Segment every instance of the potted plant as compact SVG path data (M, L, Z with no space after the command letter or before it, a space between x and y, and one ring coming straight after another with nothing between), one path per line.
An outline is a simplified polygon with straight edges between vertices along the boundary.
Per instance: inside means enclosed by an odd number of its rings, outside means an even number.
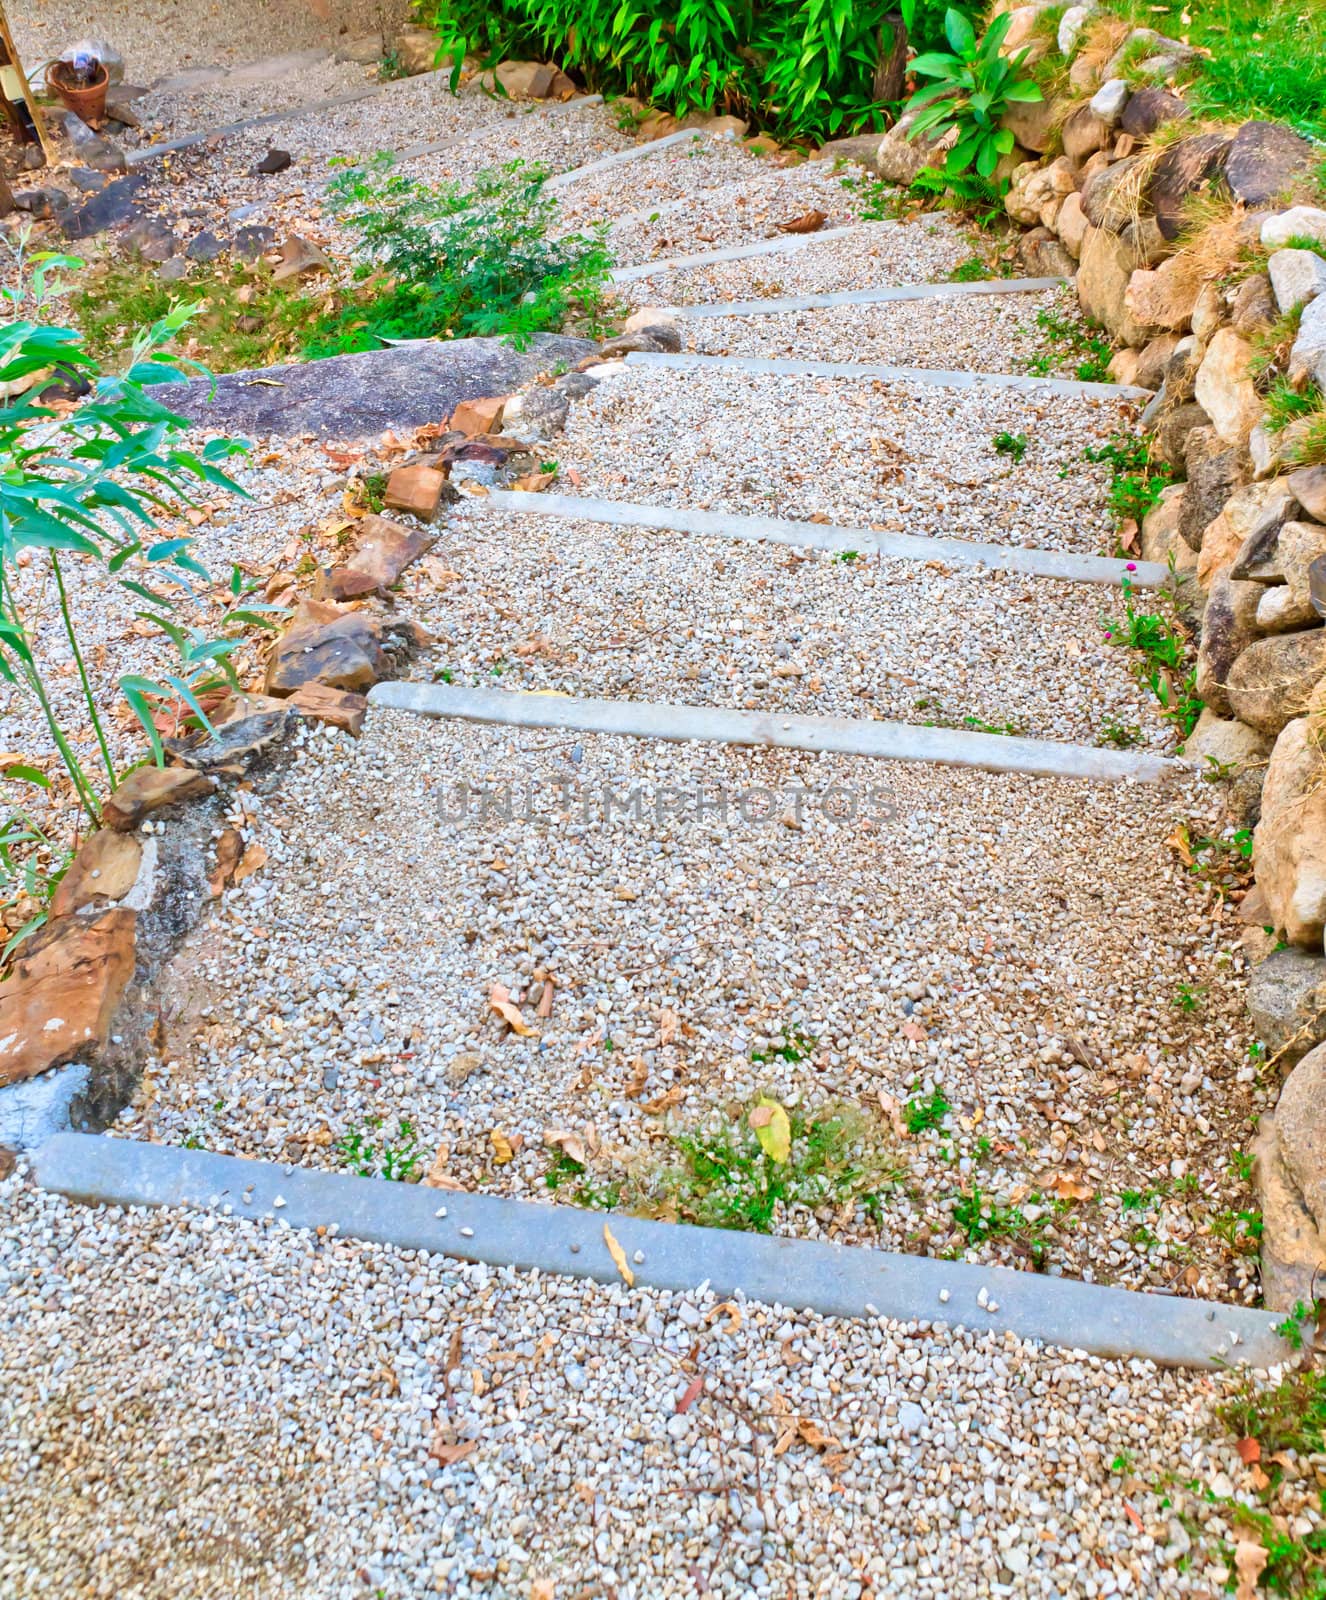
M65 107L91 126L99 124L104 118L109 76L106 66L93 55L79 55L70 60L53 61L47 68L46 79Z

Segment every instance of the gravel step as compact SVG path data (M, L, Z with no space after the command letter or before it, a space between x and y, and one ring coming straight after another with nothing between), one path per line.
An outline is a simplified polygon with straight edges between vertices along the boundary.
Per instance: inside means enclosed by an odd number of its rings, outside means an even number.
M990 383L960 390L900 376L893 380L735 372L719 364L652 366L628 363L572 408L565 432L550 450L562 467L560 481L596 498L801 521L1083 554L1115 553L1115 528L1103 501L1109 471L1083 455L1128 428L1133 414L1128 402L1087 393L1062 397ZM1025 453L1018 461L998 448L1003 434Z
M724 263L793 254L808 247L861 235L868 231L868 225L849 225L803 235L787 234L710 251L671 257L615 269L610 276L615 283L635 282L669 272L703 268Z
M1100 383L1022 375L879 365L875 364L657 352L632 352L625 358L628 365L690 370L708 368L736 375L773 374L801 377L831 377L864 380L876 379L935 385L959 390L985 387L1004 388L1035 394L1063 396L1099 396L1103 398L1150 400L1153 392L1137 386Z
M844 1317L890 1317L1001 1332L1103 1357L1138 1358L1179 1367L1271 1366L1292 1354L1269 1313L1171 1296L1148 1295L990 1267L619 1216L612 1219L611 1229L641 1288L687 1293L704 1284L715 1293ZM623 1277L605 1242L603 1215L566 1206L554 1209L497 1197L427 1189L153 1144L69 1133L55 1136L36 1154L35 1177L41 1187L93 1205L202 1208L219 1215L277 1219L290 1228L335 1229L339 1235L501 1267L581 1277L612 1285Z
M1127 580L1136 588L1159 588L1168 580L1168 568L1158 563L986 544L974 541L882 532L867 526L838 526L770 517L742 517L681 507L652 505L565 494L493 490L474 499L469 509L596 522L611 526L666 530L831 552L852 552L881 558L941 563L1115 587Z
M856 290L730 302L724 301L671 306L663 308L680 319L696 319L774 315L816 309L924 300L951 301L986 296L1018 295L1057 289L1068 280L1057 277L879 286Z
M472 689L453 685L393 681L378 684L368 694L371 704L424 716L528 728L571 729L678 742L703 741L752 747L803 750L1039 776L1156 782L1173 770L1174 763L1156 755L1047 742L1016 737L878 721L659 703L570 698L556 693Z

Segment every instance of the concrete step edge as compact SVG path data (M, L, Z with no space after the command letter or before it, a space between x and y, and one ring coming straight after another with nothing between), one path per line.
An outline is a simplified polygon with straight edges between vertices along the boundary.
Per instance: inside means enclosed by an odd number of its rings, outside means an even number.
M298 1229L335 1228L336 1236L490 1265L618 1284L623 1281L604 1240L605 1223L624 1252L639 1287L687 1294L704 1285L716 1294L850 1318L881 1317L1002 1333L1104 1358L1145 1359L1167 1366L1210 1368L1231 1365L1270 1366L1292 1357L1270 1314L1228 1305L1085 1284L1077 1280L799 1239L717 1230L485 1195L435 1189L111 1137L64 1133L51 1138L34 1157L35 1182L44 1189L83 1203L153 1208L186 1207Z

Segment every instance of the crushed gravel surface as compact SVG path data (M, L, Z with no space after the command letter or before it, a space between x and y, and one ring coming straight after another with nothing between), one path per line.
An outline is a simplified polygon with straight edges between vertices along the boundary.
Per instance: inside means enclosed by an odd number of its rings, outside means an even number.
M946 280L958 264L972 256L972 240L952 218L938 216L919 226L890 222L851 223L852 232L835 237L811 237L788 252L708 265L664 270L618 285L616 293L636 306L666 306L836 292L875 286ZM767 225L767 238L781 237L776 225ZM719 248L700 242L693 255ZM621 249L620 233L614 234L614 249Z
M555 453L564 470L575 468L583 492L594 497L872 526L884 529L1084 553L1113 553L1112 524L1102 502L1107 468L1083 461L1084 446L1102 444L1135 413L1126 403L1094 397L1044 397L1001 389L957 390L935 385L629 366L600 384L576 407ZM1022 464L1013 467L992 443L1000 432L1025 433L1030 443Z
M515 1274L268 1225L180 1212L92 1212L28 1191L17 1176L0 1185L0 1479L0 1587L8 1594L86 1595L97 1600L214 1600L219 1593L289 1599L442 1595L503 1600L611 1591L628 1600L702 1595L900 1597L1196 1595L1220 1588L1219 1541L1232 1537L1230 1511L1167 1487L1169 1473L1250 1500L1247 1472L1213 1414L1229 1380L1039 1348L1009 1337L882 1321L843 1322L781 1308ZM780 1445L796 1416L808 1427Z
M457 576L442 592L422 591L420 618L439 638L439 659L463 682L484 682L499 661L502 687L864 718L993 727L1041 738L1096 743L1110 726L1128 731L1134 742L1172 749L1172 735L1154 714L1151 694L1137 683L1128 654L1108 643L1103 617L1121 608L1117 590L864 556L850 562L834 554L538 516L535 495L528 516L460 509L447 529L446 564ZM1017 670L1030 651L1040 664L1034 673Z
M995 295L814 309L768 315L683 320L680 324L687 349L700 353L801 358L813 351L815 359L924 367L942 364L947 368L975 371L1022 372L1034 357L1048 358L1047 375L1075 378L1077 360L1063 355L1035 322L1038 311L1059 313L1063 296L1057 291L999 296ZM765 287L765 294L773 293L776 278ZM781 289L777 293L794 294L802 291Z
M1220 828L1210 785L1176 778L1170 788L1059 782L828 756L471 727L374 710L361 742L310 733L274 793L238 796L233 821L268 850L269 867L233 891L185 947L166 986L168 1050L118 1127L131 1135L335 1166L343 1135L391 1139L402 1117L460 1185L550 1199L545 1129L573 1127L604 1146L600 1179L669 1154L667 1130L735 1109L758 1092L886 1109L941 1087L953 1110L942 1132L884 1141L907 1169L876 1225L865 1212L786 1215L780 1227L934 1253L968 1246L953 1210L974 1186L1002 1208L1032 1206L976 1249L980 1259L1021 1263L1037 1242L1051 1271L1242 1299L1255 1291L1253 1263L1214 1236L1212 1218L1249 1202L1229 1163L1262 1099L1248 1057L1237 928L1163 841L1181 817L1198 833ZM534 1013L543 974L555 983L552 1015L529 1040L512 1036L486 1003L491 984L502 982ZM756 1061L787 1029L817 1041L805 1059ZM502 1162L492 1131L525 1140L514 1161ZM1191 1015L1175 1007L1180 982L1203 991ZM1126 1191L1154 1192L1141 1219L1122 1205ZM665 1044L663 1011L680 1020Z

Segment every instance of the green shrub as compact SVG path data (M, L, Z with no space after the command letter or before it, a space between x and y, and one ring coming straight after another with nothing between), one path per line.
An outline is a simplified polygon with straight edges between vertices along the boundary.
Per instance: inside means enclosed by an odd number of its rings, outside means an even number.
M1024 50L1007 60L998 53L1011 23L1011 14L1005 13L993 21L979 40L972 22L958 10L950 9L945 14L945 35L953 53L927 52L913 59L909 67L915 75L935 80L912 96L905 109L919 112L907 137L914 139L924 133L936 139L956 128L958 140L945 157L945 175L955 177L974 167L978 176L992 178L1001 156L1011 153L1015 141L1011 130L999 126L1002 116L1011 103L1041 101L1040 87L1021 71L1028 51Z
M735 111L784 138L823 139L862 125L880 126L882 110L871 93L880 29L890 11L900 11L914 41L924 47L939 40L940 5L931 0L864 0L667 0L649 6L636 0L419 0L420 15L439 32L441 47L458 65L466 53L477 54L487 66L505 57L555 59L597 91L635 95L680 113Z
M559 328L573 315L595 324L612 263L600 233L549 238L557 204L545 190L546 170L519 162L478 175L471 191L452 184L433 186L395 170L391 155L381 154L371 164L341 172L329 187L329 199L353 239L361 276L358 287L338 311L320 320L305 347L312 357L377 347L383 340L501 334L521 345L537 332Z

